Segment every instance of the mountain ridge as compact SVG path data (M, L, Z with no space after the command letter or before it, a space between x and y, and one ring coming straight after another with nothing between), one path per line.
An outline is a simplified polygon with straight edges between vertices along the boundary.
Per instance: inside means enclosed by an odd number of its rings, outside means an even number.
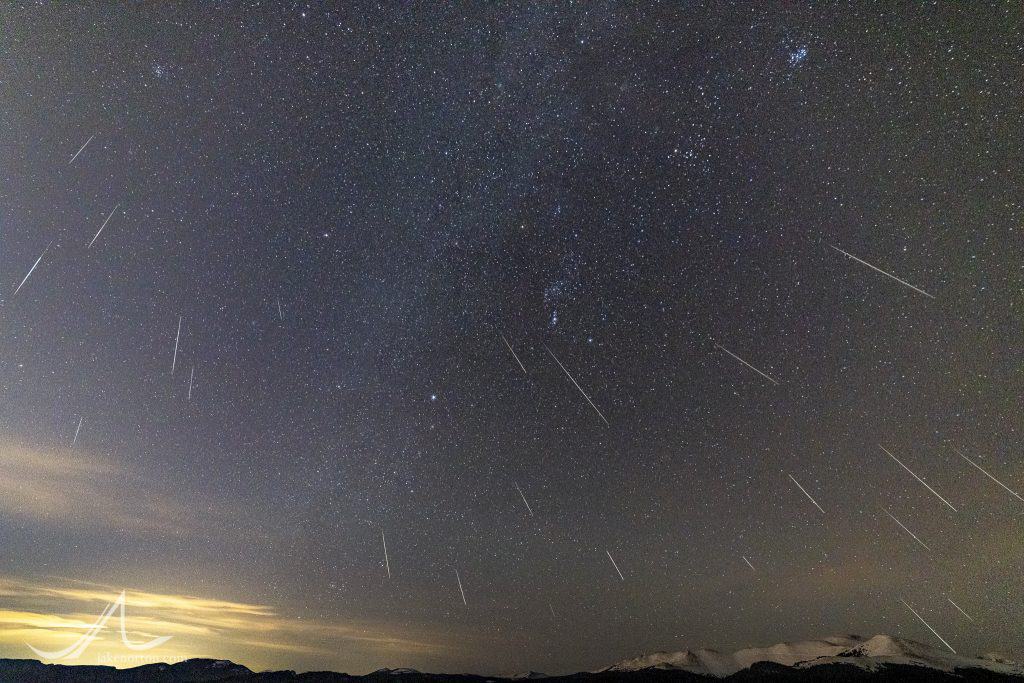
M744 648L730 653L708 648L670 652L655 652L626 659L596 671L553 676L530 672L509 676L484 676L472 674L432 674L409 669L382 669L363 675L330 672L254 671L228 660L192 659L172 664L151 664L120 670L109 666L47 664L31 659L0 659L0 683L281 683L297 681L315 683L393 682L398 683L482 683L542 678L549 682L621 683L744 681L810 682L819 681L861 681L873 683L896 681L1024 681L1024 667L999 656L967 657L908 639L880 634L868 638L852 635L779 643L765 647Z
M1024 676L1024 667L993 654L985 657L966 657L909 639L879 634L868 638L855 635L831 636L822 639L779 643L765 647L745 648L729 653L707 648L674 652L656 652L620 661L600 671L626 672L653 669L684 671L714 678L726 678L763 661L791 668L807 668L829 664L847 665L872 670L884 665L914 666L948 672L964 669L980 669L1003 675Z

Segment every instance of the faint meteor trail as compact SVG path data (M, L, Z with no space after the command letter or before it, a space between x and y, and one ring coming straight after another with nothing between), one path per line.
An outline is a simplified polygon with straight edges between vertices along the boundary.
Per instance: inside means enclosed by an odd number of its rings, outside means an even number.
M385 534L382 528L381 532L385 563L388 577L390 580L391 575L389 562L386 543Z
M15 290L13 295L17 295L20 290L27 281L38 265L48 249L50 245L48 245L37 259L21 282Z
M624 577L619 569L619 568L613 557L611 556L610 551L606 550L606 554L607 554L616 571L620 577L621 580L624 581Z
M277 301L277 307L279 315L279 320L283 322L284 319L281 304L280 298L278 296Z
M549 607L549 610L553 619L557 618L556 617L555 612L550 602L548 603Z
M194 380L194 372L195 368L193 364L190 373L189 386L188 388L187 401L191 402L191 398Z
M955 512L958 510L930 486L925 481L919 477L884 447L879 444L879 447L891 458L916 479L938 498Z
M112 217L119 207L119 202L106 218L101 226L87 247L90 248L96 241Z
M936 297L893 275L841 249L830 244L830 247L851 259L856 261L896 281L913 290L930 298L934 299Z
M1019 500L1024 502L1024 498L1019 495L1000 481L987 471L970 459L955 446L952 446L954 450L961 457L984 474Z
M178 354L179 344L182 322L183 317L179 315L179 321L176 338L175 342L174 351L172 362L172 368L171 372L172 377L175 371L176 365L176 359Z
M513 481L514 486L519 493L531 516L533 516L532 508L530 506L525 496L517 483Z
M606 425L610 427L610 425L607 420L601 412L586 393L548 347L545 344L544 347L547 351L584 397Z
M80 420L76 429L71 447L74 448L77 442L82 425L84 420L84 416L80 416Z
M824 514L826 513L823 509L798 481L791 475L788 475L793 482L804 494L812 503L816 507Z
M951 604L964 616L973 623L974 619L968 614L958 605L951 599L947 597L947 601Z
M504 337L503 335L499 335L509 350L512 354L516 361L522 369L525 375L527 373L526 369L517 355L509 343Z
M719 344L716 343L713 345L723 351L747 367L756 372L763 377L771 382L775 385L779 385L779 381L776 380L727 349Z
M956 652L942 636L925 621L906 601L901 598L901 602L937 637L950 651L956 654Z
M73 156L68 163L69 165L74 162L76 158L80 155L91 142L94 139L95 135L92 135Z
M756 571L756 569L751 563L745 556L741 556L741 557L744 561L752 570Z
M918 543L923 547L930 552L930 548L922 541L908 528L904 525L893 515L887 510L883 508L883 511L894 521L908 534Z
M455 571L458 585L463 602L465 606L468 606L463 588L459 574L457 568Z

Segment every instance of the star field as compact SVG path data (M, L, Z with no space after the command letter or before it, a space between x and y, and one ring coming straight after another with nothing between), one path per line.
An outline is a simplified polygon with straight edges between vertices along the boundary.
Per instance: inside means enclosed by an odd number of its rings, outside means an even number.
M751 645L848 632L935 639L899 601L911 603L957 650L1024 655L1021 573L1024 412L1022 173L1024 14L1018 5L865 5L617 3L411 4L257 3L10 4L0 9L0 455L0 583L49 578L272 607L283 622L235 637L228 626L194 638L187 652L277 668L367 671L384 666L496 673L593 669L644 651ZM0 638L0 655L25 657L19 638ZM320 642L283 645L283 634L315 632Z

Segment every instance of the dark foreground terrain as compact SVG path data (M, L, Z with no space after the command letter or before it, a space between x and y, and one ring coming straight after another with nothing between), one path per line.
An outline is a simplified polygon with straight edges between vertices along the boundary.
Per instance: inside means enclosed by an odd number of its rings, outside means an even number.
M479 683L515 680L507 678L451 674L429 674L406 670L382 670L361 676L330 672L297 673L290 671L254 672L243 666L222 660L194 659L174 664L155 664L126 669L101 666L74 666L46 664L33 660L0 659L0 683L198 683L221 682L248 683L252 682L269 683L300 681L304 683L380 682L413 683L440 683L444 682ZM542 678L552 683L627 683L717 681L843 682L851 681L876 683L930 681L971 682L1024 681L1024 677L1002 674L983 669L957 669L953 674L927 667L896 665L883 665L872 671L852 665L832 664L801 668L762 662L724 678L719 679L678 670L646 669L635 671L584 673Z

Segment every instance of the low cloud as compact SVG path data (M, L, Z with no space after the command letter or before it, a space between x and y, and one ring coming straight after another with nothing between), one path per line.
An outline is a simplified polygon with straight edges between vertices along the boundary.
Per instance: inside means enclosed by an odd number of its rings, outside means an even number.
M157 487L138 474L125 470L110 459L80 451L55 450L48 451L0 441L0 512L6 516L74 528L92 527L124 529L137 532L180 533L188 528L189 510L185 505L160 492Z
M452 648L428 637L414 635L395 625L305 619L282 614L272 606L196 596L126 590L126 622L130 641L141 642L162 636L172 636L168 642L145 654L153 661L173 661L191 657L229 658L259 669L279 660L281 651L291 653L309 661L329 663L343 653L346 663L364 661L367 669L379 661L434 655ZM95 623L105 607L117 599L120 588L60 581L45 583L0 576L0 594L4 608L0 610L0 652L9 657L34 657L27 644L42 650L57 651L72 644ZM114 614L102 633L77 659L60 663L86 664L118 662L139 663L139 655L124 647L119 637L119 614Z

